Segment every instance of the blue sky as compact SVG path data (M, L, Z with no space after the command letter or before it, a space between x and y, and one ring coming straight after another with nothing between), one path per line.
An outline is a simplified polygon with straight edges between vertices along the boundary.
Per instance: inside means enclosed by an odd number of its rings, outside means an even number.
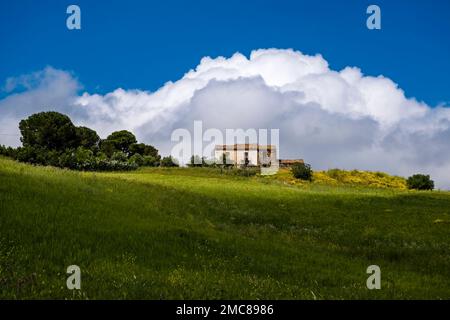
M231 128L280 129L280 156L284 158L303 158L316 169L338 168L382 171L404 176L419 172L431 174L438 186L450 189L450 40L450 0L397 0L381 1L351 0L339 1L259 0L108 1L18 0L0 3L0 144L20 146L18 122L33 113L51 110L68 114L75 124L94 128L103 139L112 132L125 129L135 133L139 141L156 146L164 156L173 153L171 134L179 128L191 129L194 121L201 120L205 128L214 128L222 131ZM381 7L382 30L368 30L366 9L371 3ZM66 9L71 3L81 6L81 30L68 30ZM201 59L206 56L227 58L223 59ZM198 71L183 75L198 65Z
M423 1L370 1L358 0L336 1L269 1L259 0L239 1L235 0L219 1L176 1L172 0L158 1L30 1L0 1L0 80L42 69L49 65L59 69L72 71L88 92L107 93L117 88L155 90L170 80L177 80L190 69L195 67L203 56L230 56L237 51L248 55L251 50L259 48L292 48L307 54L321 53L333 69L339 70L349 65L360 67L365 74L374 75L383 74L398 83L408 97L415 97L432 106L450 101L450 17L450 0ZM82 31L70 31L65 27L66 7L71 4L80 5L82 13ZM382 11L382 31L370 31L365 27L366 9L369 4L378 4Z

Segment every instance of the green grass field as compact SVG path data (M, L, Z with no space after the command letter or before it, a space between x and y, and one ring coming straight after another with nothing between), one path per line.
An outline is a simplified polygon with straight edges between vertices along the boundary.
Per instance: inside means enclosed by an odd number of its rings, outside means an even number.
M222 174L217 170L197 168L155 168L126 173L83 173L44 167L35 167L0 158L0 298L108 299L112 298L163 299L450 299L450 192L413 192L400 189L318 183L292 184L276 177L240 177ZM66 289L66 267L74 264L81 267L82 290ZM367 290L366 285L366 267L374 264L381 267L381 290Z

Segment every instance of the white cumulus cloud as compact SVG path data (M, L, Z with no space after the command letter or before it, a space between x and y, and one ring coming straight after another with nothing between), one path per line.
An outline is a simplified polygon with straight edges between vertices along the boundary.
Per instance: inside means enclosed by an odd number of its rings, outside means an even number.
M33 74L6 79L3 90L11 94L0 100L0 143L15 145L19 143L18 136L2 135L16 133L19 120L41 110L54 110L66 113L78 124L95 128L103 138L114 130L124 129L133 130L141 141L153 144L167 155L171 149L170 135L175 128L192 128L193 120L202 120L204 128L280 129L280 157L303 158L317 169L333 168L380 170L395 174L406 175L419 172L431 173L439 187L450 188L450 108L442 105L433 107L412 98L408 98L393 80L382 76L365 76L358 67L347 67L342 70L331 70L322 55L309 56L293 50L261 49L252 52L249 57L236 53L231 57L203 58L195 69L189 71L179 80L167 83L155 92L117 89L104 95L85 92L80 95L81 83L70 73L49 67Z

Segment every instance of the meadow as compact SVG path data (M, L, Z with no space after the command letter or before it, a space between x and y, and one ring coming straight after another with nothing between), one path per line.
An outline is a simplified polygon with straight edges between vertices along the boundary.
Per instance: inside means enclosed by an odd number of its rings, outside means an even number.
M23 164L0 157L0 299L343 299L450 299L450 192L422 192L406 190L402 179L381 174L358 172L348 175L342 172L316 173L314 183L294 181L287 169L272 177L241 177L206 168L145 168L132 172L99 173L74 171ZM81 290L68 290L66 286L66 267L77 264L81 269ZM381 290L368 290L366 285L368 265L378 265L381 269Z

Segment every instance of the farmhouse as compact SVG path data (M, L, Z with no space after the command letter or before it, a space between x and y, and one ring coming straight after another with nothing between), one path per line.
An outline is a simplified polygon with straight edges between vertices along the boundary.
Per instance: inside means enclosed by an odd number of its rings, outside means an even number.
M276 147L273 145L245 144L236 144L232 145L215 145L215 158L221 163L225 157L227 163L236 165L237 166L241 166L245 165L250 166L270 166L272 161L276 161Z
M236 144L232 145L215 145L215 157L218 162L223 162L224 158L228 163L237 166L270 166L277 161L279 161L279 167L288 167L296 163L304 163L302 159L285 160L278 160L277 155L277 150L275 145L244 144Z

